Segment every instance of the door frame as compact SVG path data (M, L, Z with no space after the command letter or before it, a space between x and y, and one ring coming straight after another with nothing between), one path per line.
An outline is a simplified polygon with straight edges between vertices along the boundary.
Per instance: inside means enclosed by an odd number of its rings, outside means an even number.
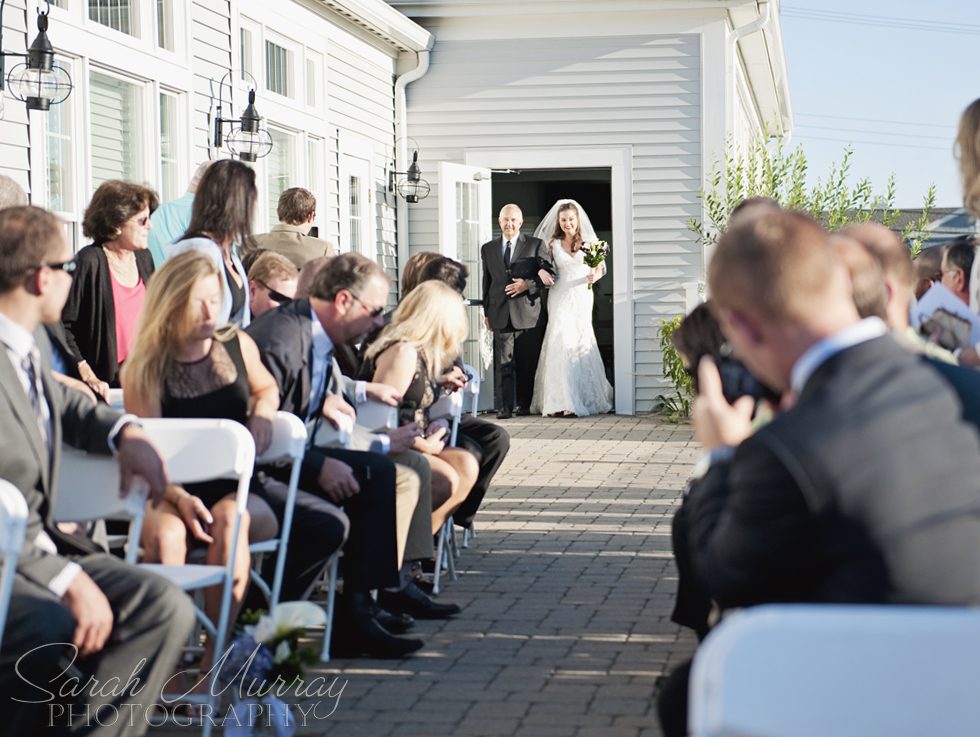
M613 246L616 250L616 257L613 261L614 292L613 296L615 401L615 414L635 415L635 377L633 289L632 168L632 146L613 146L588 148L569 147L504 149L468 149L464 160L467 165L496 169L560 169L609 168L611 172L611 195L613 235Z

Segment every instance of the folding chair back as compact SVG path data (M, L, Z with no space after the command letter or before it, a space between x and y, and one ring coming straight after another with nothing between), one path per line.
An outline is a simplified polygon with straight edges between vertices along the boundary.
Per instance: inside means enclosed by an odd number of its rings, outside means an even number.
M975 733L980 720L980 701L976 697L976 676L980 655L980 610L952 607L774 605L751 608L727 617L704 641L696 654L690 680L689 733L696 737L861 737L872 735L895 737L956 737Z
M269 447L256 461L260 464L273 464L281 462L289 462L291 466L284 517L279 538L260 542L250 545L250 552L262 554L275 551L277 557L273 584L270 591L262 579L253 577L253 583L257 584L268 597L270 610L275 607L279 600L289 537L293 518L295 501L301 467L307 442L307 433L305 425L297 416L288 412L278 411L273 421L272 441Z
M471 399L471 413L475 418L478 414L478 407L481 384L480 374L475 367L464 363L463 368L464 372L468 375L469 380L464 390Z
M26 532L28 509L23 493L8 481L0 479L0 647L2 647L2 639L18 560Z

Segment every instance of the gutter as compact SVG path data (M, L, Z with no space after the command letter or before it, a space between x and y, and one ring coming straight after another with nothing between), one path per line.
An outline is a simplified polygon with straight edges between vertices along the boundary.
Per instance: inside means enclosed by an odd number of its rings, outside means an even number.
M428 72L431 51L435 40L434 35L429 35L426 49L416 52L417 63L415 67L397 76L394 87L395 109L395 136L396 140L395 163L395 170L403 172L407 170L409 160L407 128L408 120L406 86L422 77ZM396 208L396 233L398 268L399 275L409 257L409 237L408 204L398 202L398 192L394 193Z

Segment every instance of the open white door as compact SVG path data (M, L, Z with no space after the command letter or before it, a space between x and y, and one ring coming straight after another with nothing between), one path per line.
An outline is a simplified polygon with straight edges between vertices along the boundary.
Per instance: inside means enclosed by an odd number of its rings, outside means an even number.
M465 264L469 271L465 295L469 301L469 337L464 346L463 361L476 368L481 377L480 409L493 408L492 350L481 349L481 343L489 340L485 335L481 302L482 270L480 246L492 238L493 219L491 197L491 173L489 169L446 162L441 162L439 169L439 244L442 253Z

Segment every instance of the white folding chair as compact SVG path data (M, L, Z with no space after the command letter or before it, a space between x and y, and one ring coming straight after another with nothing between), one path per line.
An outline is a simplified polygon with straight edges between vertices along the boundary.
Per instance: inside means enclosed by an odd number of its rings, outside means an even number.
M463 390L467 395L471 397L471 413L473 417L478 417L478 407L481 384L481 380L479 372L473 366L463 363L463 369L469 378L467 385Z
M456 559L458 552L455 541L455 533L451 514L440 530L437 543L436 556L436 563L433 576L433 593L438 594L440 590L441 570L445 567L453 580L457 580ZM428 414L430 421L445 419L451 421L450 437L448 445L455 446L457 441L459 424L463 413L464 400L462 390L442 395L429 407Z
M307 433L305 425L295 414L279 411L273 421L272 441L269 447L256 461L260 464L271 464L288 461L291 465L286 504L279 537L250 544L249 548L253 556L254 565L251 579L253 584L258 587L268 601L270 610L278 604L280 594L289 537L292 524L296 494L307 440ZM275 553L277 557L272 589L259 574L257 570L265 554Z
M146 418L141 420L142 426L163 457L172 483L190 483L220 478L237 479L236 512L231 548L227 565L181 565L143 564L142 567L166 578L186 592L223 584L219 619L215 625L195 604L198 619L214 641L215 658L219 658L227 641L236 550L255 457L254 441L248 430L239 423L227 420ZM118 494L119 482L118 465L113 458L90 455L66 447L63 452L59 489L53 516L56 521L80 521L128 514L131 518L127 560L135 560L142 523L143 506L138 495L131 494L120 500ZM215 688L211 685L205 700L213 709ZM201 733L206 737L211 733L212 724L206 719Z
M980 718L980 701L976 695L977 670L980 659L980 610L947 607L794 605L770 605L748 609L729 616L704 640L695 657L690 680L689 733L695 737L863 737L878 735L893 737L958 737L976 733Z
M0 647L2 647L2 639L11 596L17 563L26 533L28 510L24 494L10 482L0 479Z
M120 410L120 411L124 409L124 401L123 390L120 388L109 388L109 397L108 404L113 409Z

